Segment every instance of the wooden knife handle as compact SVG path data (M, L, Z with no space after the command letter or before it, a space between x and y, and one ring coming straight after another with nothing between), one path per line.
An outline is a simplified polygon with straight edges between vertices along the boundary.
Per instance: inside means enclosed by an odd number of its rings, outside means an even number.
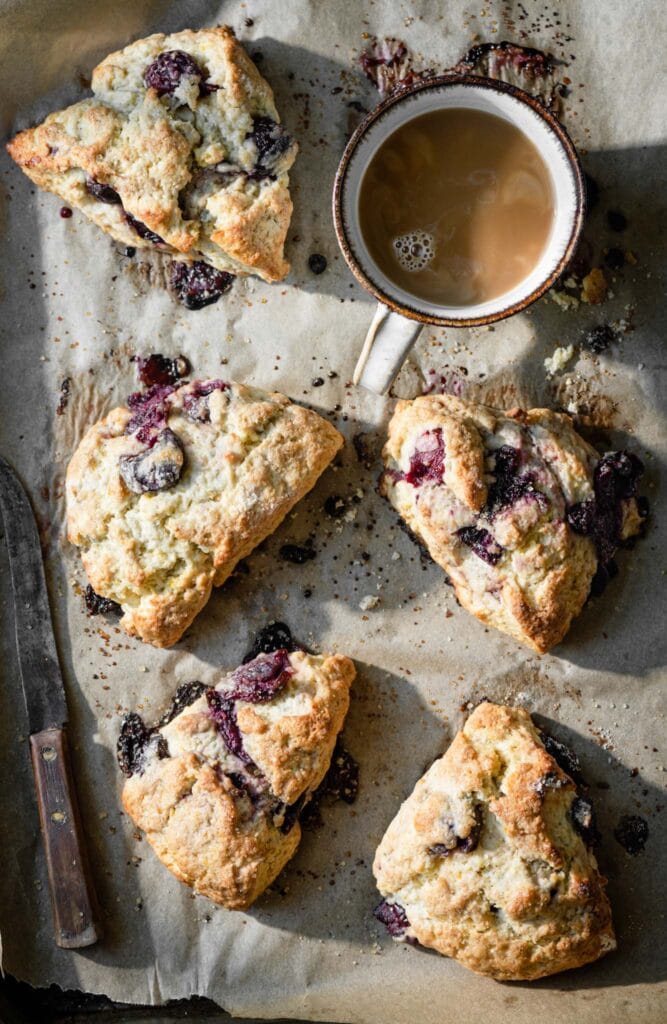
M66 736L62 729L50 728L30 737L32 762L34 771L41 828L45 849L52 900L56 943L63 948L79 948L94 944L99 939L94 919L94 898L83 841L79 814L71 774Z

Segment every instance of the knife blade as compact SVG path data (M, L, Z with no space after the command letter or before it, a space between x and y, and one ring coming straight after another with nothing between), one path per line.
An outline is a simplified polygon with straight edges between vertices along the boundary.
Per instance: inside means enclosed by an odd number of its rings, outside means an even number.
M15 629L20 681L26 708L41 830L45 848L53 909L56 943L63 948L77 948L93 944L99 938L94 918L95 899L88 875L88 867L69 759L65 728L67 721L67 702L53 632L39 537L31 504L23 487L10 465L0 456L0 510L4 524L15 610Z

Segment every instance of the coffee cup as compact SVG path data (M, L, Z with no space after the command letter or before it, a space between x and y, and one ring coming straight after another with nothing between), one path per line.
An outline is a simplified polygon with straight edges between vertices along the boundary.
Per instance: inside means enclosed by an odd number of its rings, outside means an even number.
M387 392L424 325L429 324L445 327L467 327L487 325L522 311L547 291L559 277L571 259L581 232L585 209L585 182L575 147L561 124L535 97L507 83L470 75L449 74L428 79L392 94L367 115L352 136L344 152L334 181L333 208L335 227L342 253L357 281L379 301L354 372L353 382L381 395ZM503 293L481 301L459 303L433 301L412 293L403 283L397 284L375 258L362 230L359 201L365 174L382 144L414 119L441 110L470 111L493 115L511 124L530 140L549 173L553 208L549 232L543 248L524 277Z

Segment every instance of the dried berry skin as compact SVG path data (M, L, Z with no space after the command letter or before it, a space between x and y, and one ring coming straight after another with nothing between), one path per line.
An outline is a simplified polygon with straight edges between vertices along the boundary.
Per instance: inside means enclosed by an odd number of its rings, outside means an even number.
M100 182L87 175L85 185L88 193L95 199L104 203L118 205L122 203L120 196L110 185Z
M164 490L174 486L180 478L185 459L182 445L174 433L167 427L157 437L154 443L147 450L136 455L122 455L119 460L119 471L125 485L131 492L139 494Z
M624 815L620 819L613 833L616 840L630 855L635 856L643 851L649 836L649 827L645 819L638 815Z
M206 695L210 714L229 751L245 764L250 765L254 763L244 749L242 737L237 721L234 700L228 698L214 689L208 689Z
M123 214L126 221L139 237L156 245L164 245L166 244L162 238L150 229L142 222L135 218L124 209Z
M632 453L625 451L606 453L596 465L593 477L595 498L569 507L566 512L567 523L575 533L591 537L595 543L601 568L608 568L620 543L623 517L622 502L635 497L644 468L640 459ZM607 580L598 580L596 588L599 593L600 583Z
M135 392L128 397L127 404L132 414L124 432L128 434L134 434L141 443L148 444L153 443L161 429L166 428L171 396L177 388L173 385L155 385L144 392Z
M169 708L160 719L157 728L161 728L169 724L175 717L192 704L204 693L207 688L205 684L198 681L191 681L179 685Z
M294 672L289 661L289 653L285 648L269 653L259 654L254 660L245 663L231 674L231 689L225 692L225 697L252 703L260 703L272 700L284 686Z
M598 844L601 838L596 826L596 822L592 804L586 799L582 797L576 797L573 801L570 810L570 814L573 826L582 838L587 846L594 846Z
M400 904L387 902L387 900L383 900L372 912L377 920L384 924L389 934L394 938L401 938L409 927L409 922L405 911Z
M222 295L229 291L235 279L234 275L217 269L202 261L196 261L189 263L174 261L171 266L170 273L170 286L179 302L189 310L198 310L218 301Z
M269 654L281 649L290 652L301 649L299 644L294 639L290 629L284 622L276 621L267 625L255 635L250 651L243 657L243 665L254 660L260 654L265 653Z
M460 540L467 546L481 559L491 566L496 565L503 555L504 550L487 530L472 526L460 528L456 533Z
M553 758L561 769L571 778L575 781L581 780L582 776L581 764L576 754L566 745L543 731L540 731L540 737L547 753Z
M106 615L111 614L119 615L122 614L122 608L118 603L110 599L103 597L95 592L92 586L88 584L85 591L85 603L88 616L100 614Z
M192 419L203 423L210 422L210 410L207 398L215 391L225 392L229 390L229 384L219 378L206 381L195 381L189 393L184 396L183 403L184 412Z
M180 50L162 52L146 69L144 76L144 82L147 88L153 88L159 96L166 95L172 95L178 88L183 77L199 78L200 88L206 77L204 72L198 63L188 54Z
M593 354L598 354L606 350L615 339L615 333L609 324L599 324L589 331L584 338L583 343Z

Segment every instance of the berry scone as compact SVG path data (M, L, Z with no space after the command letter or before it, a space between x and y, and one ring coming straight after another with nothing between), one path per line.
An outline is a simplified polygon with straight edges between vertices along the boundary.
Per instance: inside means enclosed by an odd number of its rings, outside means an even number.
M617 547L641 530L647 506L636 495L643 467L638 457L622 451L601 456L576 433L569 416L542 409L501 412L445 394L399 402L389 425L381 489L416 536L424 542L434 560L447 572L461 605L482 621L543 653L562 640L588 596L595 577L597 584L616 568L612 559Z
M95 593L118 604L124 613L120 623L128 633L160 648L174 644L208 600L213 586L221 586L241 559L273 532L300 498L309 491L344 442L341 436L327 420L277 394L270 394L236 383L213 379L175 385L157 385L129 396L127 406L116 408L87 431L68 466L66 481L68 539L80 548L85 570Z
M9 154L35 183L81 211L114 238L128 246L158 249L189 261L200 261L231 274L256 274L268 281L281 280L290 269L282 253L292 211L287 176L298 147L279 122L272 91L228 26L169 34L158 34L134 42L103 60L92 73L92 97L48 116L40 126L19 133L8 145Z
M352 661L344 656L319 656L283 649L261 655L224 677L214 688L197 682L180 686L172 708L155 727L148 728L135 712L125 717L118 743L118 762L127 779L122 794L123 808L145 835L163 864L197 892L230 909L248 908L271 883L298 848L301 835L299 815L327 772L349 705L349 690L356 673Z
M530 980L589 963L616 947L610 907L591 846L598 840L591 804L578 795L573 781L549 750L569 767L572 761L559 756L568 748L538 732L526 710L484 702L472 714L445 754L430 767L391 823L376 852L373 869L383 900L374 913L395 938L416 942L455 959L476 972L502 980Z

